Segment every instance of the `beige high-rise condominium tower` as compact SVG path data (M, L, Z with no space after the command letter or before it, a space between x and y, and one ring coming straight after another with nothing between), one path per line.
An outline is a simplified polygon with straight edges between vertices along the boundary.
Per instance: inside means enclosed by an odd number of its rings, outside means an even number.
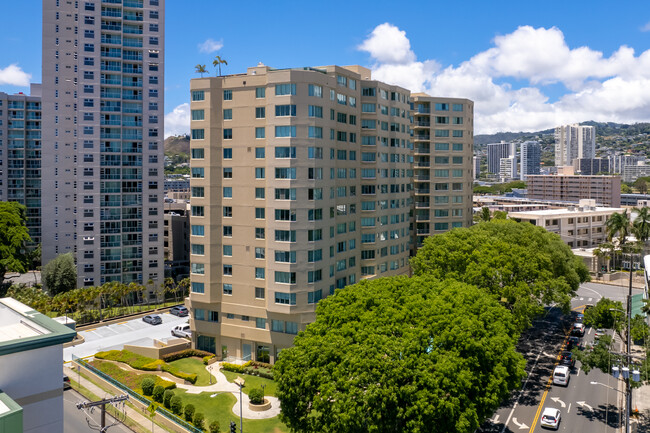
M473 217L472 206L473 174L473 102L467 99L433 97L419 93L411 95L413 106L413 136L415 161L414 168L415 217L417 242L412 245L419 249L427 236L443 233L453 228L471 226Z
M372 80L368 68L331 66L277 70L261 65L250 68L245 74L191 80L191 290L189 306L195 347L230 357L274 362L281 349L291 346L295 334L314 320L317 302L335 291L362 279L409 274L408 257L413 248L413 171L412 106L409 90ZM449 226L472 217L465 209L471 202L471 155L471 144L462 148L454 146L444 152L451 160L444 167L462 167L464 178L448 178L446 194L462 197L458 202L449 199ZM463 117L463 125L447 125L449 130L465 130L462 137L449 136L448 143L471 141L471 101L453 101L464 106L454 117ZM456 218L451 210L463 207ZM462 163L451 158L463 155Z
M42 206L48 212L42 223L42 251L44 263L63 253L76 253L79 285L99 285L107 281L146 282L151 279L159 284L163 278L162 217L163 177L164 0L83 1L43 0L43 128Z

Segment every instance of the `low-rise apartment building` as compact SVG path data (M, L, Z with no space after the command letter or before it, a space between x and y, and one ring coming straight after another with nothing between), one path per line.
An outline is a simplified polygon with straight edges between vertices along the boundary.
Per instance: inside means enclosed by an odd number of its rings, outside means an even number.
M521 212L512 212L508 213L509 218L522 222L527 222L544 228L550 232L558 234L567 245L572 248L591 248L599 245L607 240L607 234L606 225L607 221L613 213L623 212L624 208L597 207L594 200L580 200L579 205L561 209L551 209Z
M590 176L568 175L532 175L528 176L527 189L527 198L532 199L551 200L577 202L582 199L594 199L599 206L618 207L621 203L621 178L618 176Z

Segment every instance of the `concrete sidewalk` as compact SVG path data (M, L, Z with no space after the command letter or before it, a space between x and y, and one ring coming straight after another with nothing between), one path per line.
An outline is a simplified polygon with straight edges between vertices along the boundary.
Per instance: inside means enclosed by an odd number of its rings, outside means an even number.
M97 396L101 398L109 397L111 394L105 391L94 383L79 375L78 372L70 368L66 365L64 368L64 374L66 375L72 380L76 382L80 381L80 385L88 390ZM141 427L141 429L148 432L152 431L151 426L152 422L147 413L143 414L143 413L126 405L125 407L126 416ZM156 425L154 431L158 432L162 431L173 432L173 430L169 430L159 425Z

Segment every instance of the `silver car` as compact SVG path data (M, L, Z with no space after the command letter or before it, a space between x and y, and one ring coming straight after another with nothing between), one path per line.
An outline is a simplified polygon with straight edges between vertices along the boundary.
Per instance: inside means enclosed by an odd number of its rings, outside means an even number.
M143 321L152 325L157 325L162 323L162 320L160 316L158 315L148 315L143 317Z

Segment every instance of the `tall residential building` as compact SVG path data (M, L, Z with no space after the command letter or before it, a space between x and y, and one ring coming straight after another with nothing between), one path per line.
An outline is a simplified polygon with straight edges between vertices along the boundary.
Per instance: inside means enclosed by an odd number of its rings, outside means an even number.
M638 155L627 155L618 154L609 157L609 163L610 173L623 174L625 166L636 166L640 162L645 162L645 157Z
M487 145L488 173L496 174L500 174L500 162L501 158L508 158L511 154L511 144L503 141L499 143L491 143Z
M575 124L559 126L555 128L555 166L569 166L573 165L573 161L578 158L595 158L595 143L596 131L594 126L590 126Z
M474 156L473 159L473 177L475 180L480 178L480 167L481 157L479 156Z
M163 178L164 0L128 0L107 2L43 0L43 152L48 158L42 169L43 189L43 206L50 214L43 222L42 252L44 264L61 253L76 253L79 285L99 285L107 281L146 282L149 278L162 283L163 271L162 222Z
M473 102L467 99L433 97L420 93L411 95L412 108L414 119L413 126L414 156L415 154L414 173L415 212L417 241L413 245L414 249L420 247L428 236L445 232L456 227L467 227L472 224L473 160Z
M527 199L547 200L571 202L578 202L582 199L594 199L597 205L608 207L620 207L621 201L621 195L620 191L621 183L621 178L618 176L591 176L569 175L534 175L528 176L527 187Z
M604 173L609 173L609 158L578 158L573 161L573 166L575 174L586 175L594 175Z
M640 162L635 165L630 165L624 166L622 176L624 182L632 182L636 181L640 177L646 177L650 176L650 165L646 165L645 163Z
M0 201L16 201L26 206L27 226L34 246L41 242L41 120L42 116L41 103L41 89L40 84L32 84L30 90L30 96L21 93L12 95L0 92Z
M528 175L540 175L541 159L541 148L538 142L534 141L526 141L521 144L520 157L521 161L520 165L520 180L525 181Z
M413 153L410 132L409 90L372 80L368 68L328 66L278 70L261 65L249 68L245 74L191 80L191 292L189 302L193 344L200 349L219 352L222 356L274 362L281 349L291 346L295 335L314 319L318 300L362 279L407 274L409 269Z
M500 159L500 165L499 176L502 181L508 181L516 179L517 173L517 160L516 156L508 156L510 157Z

